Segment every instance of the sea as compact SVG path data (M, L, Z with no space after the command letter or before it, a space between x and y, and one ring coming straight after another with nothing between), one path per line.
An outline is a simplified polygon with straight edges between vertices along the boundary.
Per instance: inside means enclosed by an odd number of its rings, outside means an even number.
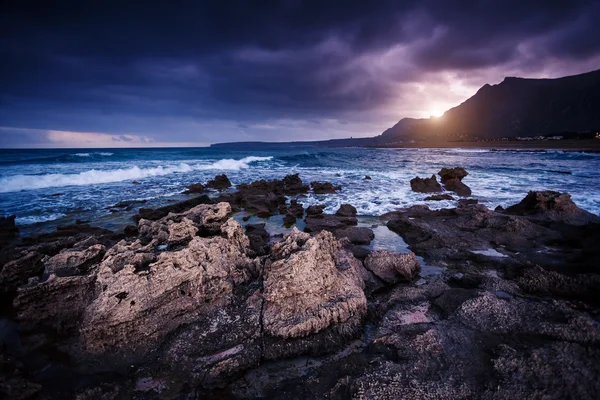
M343 186L337 194L321 195L309 194L297 198L303 205L326 204L326 212L335 212L341 204L348 203L356 207L360 216L375 217L387 212L417 204L426 204L433 208L455 207L456 201L425 202L426 195L411 191L409 181L416 176L427 177L437 173L442 167L464 167L470 174L462 181L472 188L473 197L492 209L499 205L505 207L517 203L531 190L552 190L570 193L577 205L595 214L600 214L600 154L554 150L538 151L513 151L477 149L402 149L305 147L250 145L244 149L206 148L62 149L0 150L0 215L17 215L16 222L23 236L55 230L56 226L85 221L97 226L119 229L132 222L131 218L139 207L158 207L192 197L182 193L189 184L205 182L218 174L226 174L234 185L261 179L282 179L285 175L298 173L304 182L327 181ZM116 209L113 205L125 201L137 201L130 210Z

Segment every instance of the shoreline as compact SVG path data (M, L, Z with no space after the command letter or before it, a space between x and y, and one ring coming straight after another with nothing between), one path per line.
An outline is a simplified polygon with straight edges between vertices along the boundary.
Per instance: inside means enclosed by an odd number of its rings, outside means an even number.
M421 143L401 144L367 145L358 147L369 148L404 148L408 149L413 148L427 148L436 149L440 148L471 149L484 149L494 151L538 151L543 152L547 150L559 150L567 152L575 152L600 153L600 140L594 139L588 140L574 140L516 141L489 141L455 142L445 141Z

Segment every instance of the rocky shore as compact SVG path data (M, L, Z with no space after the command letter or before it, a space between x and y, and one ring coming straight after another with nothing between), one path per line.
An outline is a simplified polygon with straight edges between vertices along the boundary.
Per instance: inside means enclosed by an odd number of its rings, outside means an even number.
M361 226L355 207L343 204L335 214L324 214L324 206L302 206L302 195L311 191L326 194L344 189L329 182L303 182L298 174L270 181L261 180L233 188L225 174L186 189L199 196L158 209L141 208L132 224L119 233L85 224L66 226L50 234L19 238L13 218L1 218L0 255L0 394L10 399L397 399L596 399L600 387L600 218L577 207L568 194L548 191L525 193L523 201L505 209L491 210L473 198L463 179L469 174L462 168L442 169L436 177L410 181L414 191L432 194L427 201L459 199L456 208L436 210L417 205L380 216L379 222L409 246L411 252L400 253L368 246L376 237L373 227ZM272 235L264 224L238 222L234 217L239 211L265 219L277 215L289 229L285 235Z

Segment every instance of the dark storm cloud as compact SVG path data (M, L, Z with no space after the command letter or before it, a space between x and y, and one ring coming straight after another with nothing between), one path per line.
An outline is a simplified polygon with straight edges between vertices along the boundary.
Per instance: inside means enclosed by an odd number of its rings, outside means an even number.
M488 68L510 67L511 71L528 73L558 59L567 64L600 56L600 42L596 30L600 9L597 1L430 1L313 1L241 2L237 1L152 3L64 1L3 3L0 15L0 50L3 71L0 75L0 126L117 133L147 133L159 142L174 139L170 128L185 121L189 129L175 141L188 141L200 136L199 142L229 140L215 133L218 125L211 125L211 130L193 128L221 121L233 122L231 132L248 130L262 122L280 119L308 120L337 119L345 125L354 119L376 119L383 108L396 108L399 100L409 101L413 82L433 82L437 73L448 71L484 76Z

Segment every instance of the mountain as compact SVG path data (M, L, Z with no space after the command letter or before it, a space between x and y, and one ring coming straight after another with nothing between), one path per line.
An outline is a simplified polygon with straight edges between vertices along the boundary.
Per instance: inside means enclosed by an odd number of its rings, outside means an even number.
M494 85L487 84L480 88L476 94L461 104L445 112L442 117L425 119L403 118L395 125L376 137L356 139L340 139L324 141L280 143L276 145L310 145L334 147L339 146L369 146L386 145L408 141L426 142L431 141L447 141L485 139L498 139L506 137L549 135L569 132L598 131L600 127L600 70L554 79L534 79L507 77L501 83ZM243 145L230 143L213 145L217 147Z
M391 142L405 138L418 139L448 139L469 138L490 139L506 137L546 135L564 132L574 132L596 130L600 127L600 70L587 73L555 79L531 79L507 77L500 84L494 85L485 84L476 94L458 106L446 111L442 117L426 119L402 119L393 127L385 131L380 137L386 142Z

